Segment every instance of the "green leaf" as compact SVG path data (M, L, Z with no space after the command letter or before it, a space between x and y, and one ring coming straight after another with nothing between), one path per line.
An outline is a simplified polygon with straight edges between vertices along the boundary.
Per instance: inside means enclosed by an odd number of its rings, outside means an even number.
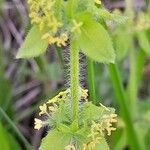
M2 125L1 123L0 125L0 149L5 150L21 150L21 148L19 144L17 142L15 138L16 137L14 137L9 133L8 133Z
M137 122L134 124L135 128L139 143L140 143L141 147L142 150L149 150L146 148L148 143L145 142L147 141L145 141L147 133L149 134L149 131L150 127L149 123L142 121L138 121L140 122Z
M105 139L106 138L102 138L100 141L100 144L97 144L95 150L110 150L110 149Z
M150 43L146 34L144 33L146 32L141 32L137 33L137 35L140 47L148 54L150 54Z
M119 27L121 28L117 28L114 32L113 37L113 42L115 47L117 60L121 60L124 59L125 55L126 56L129 49L130 43L131 40L129 39L131 39L129 34L126 32L125 31L126 29L122 27Z
M84 21L82 26L81 27L81 32L78 36L77 42L83 53L92 59L98 62L107 63L114 63L115 59L115 55L111 40L108 33L103 27L103 26L98 23L95 22L91 20L87 20L85 21Z
M150 136L149 132L150 134L150 130L149 128L148 132L145 137L145 142L147 150L149 150L150 146L150 141L149 143L150 139Z
M8 133L8 136L9 144L11 148L11 150L21 150L22 149L16 140L12 135Z
M74 16L74 12L77 5L77 1L75 0L71 1L73 0L68 0L67 3L65 11L66 15L68 18L69 19L70 19Z
M71 131L74 132L78 130L78 120L74 120L70 126Z
M11 99L11 87L10 83L6 78L5 80L4 74L0 74L1 78L0 76L0 106L2 106L5 110L9 104L9 103Z
M5 131L5 130L2 125L1 123L0 126L0 149L5 150L10 150L9 143L8 139L7 134Z
M113 149L118 150L124 149L125 148L127 144L127 140L126 137L127 137L126 133L125 128L121 128L123 127L119 128L119 126L116 131L112 133L111 138L110 136L111 143L113 147Z
M57 128L60 132L67 133L71 133L71 131L69 127L67 125L60 123L57 127Z
M19 50L18 54L17 54L16 58L27 58L36 57L45 52L48 45L49 44L45 41L41 39L42 35L43 35L42 32L40 32L37 26L33 26L29 32L24 42Z
M68 145L69 145L71 138L68 134L65 134L56 130L53 130L52 132L51 130L45 138L43 138L40 148L40 150L62 150Z
M110 114L115 112L116 111L112 108L109 108L110 111L107 110L101 106L97 106L93 104L90 102L89 102L85 104L83 108L83 110L81 114L82 120L86 120L91 121L91 122L96 120L100 120L102 116L103 117L105 115L110 115Z

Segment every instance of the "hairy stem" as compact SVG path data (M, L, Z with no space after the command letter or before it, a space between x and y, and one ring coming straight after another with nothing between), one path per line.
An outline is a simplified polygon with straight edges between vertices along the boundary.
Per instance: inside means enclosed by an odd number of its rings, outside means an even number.
M94 78L95 80L94 75L94 66L93 61L89 58L87 58L87 65L88 79L88 84L90 96L90 100L92 100L95 105L96 103L96 98L95 87Z
M76 120L77 122L78 118L78 108L79 92L79 53L78 48L75 41L71 40L70 53L70 77L71 83L70 81L71 86L70 84L71 92L71 105L72 117L72 121Z

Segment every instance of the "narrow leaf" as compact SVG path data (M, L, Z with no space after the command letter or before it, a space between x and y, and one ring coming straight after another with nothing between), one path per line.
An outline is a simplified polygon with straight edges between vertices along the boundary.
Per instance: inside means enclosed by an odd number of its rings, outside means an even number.
M148 54L150 54L150 43L147 36L146 36L145 32L140 32L137 34L138 38L140 47Z
M9 144L8 141L6 132L1 123L0 124L0 149L5 150L10 150Z
M63 133L56 130L52 130L54 131L50 131L47 136L43 139L41 145L40 150L60 150L65 149L66 146L69 145L70 141L70 139L69 135Z

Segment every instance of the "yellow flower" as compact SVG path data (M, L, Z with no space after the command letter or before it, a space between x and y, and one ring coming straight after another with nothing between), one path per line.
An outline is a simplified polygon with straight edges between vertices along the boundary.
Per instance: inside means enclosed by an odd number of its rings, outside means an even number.
M100 106L106 110L106 111L110 111L107 107L100 103Z
M68 90L61 92L56 96L53 98L49 100L48 100L47 104L51 104L54 105L54 103L58 103L62 101L65 101L68 93L70 92L70 89L66 89Z
M39 129L42 127L43 123L40 119L35 118L34 121L35 121L34 124L34 126L35 124L34 129L40 130Z
M71 32L76 32L80 33L81 32L80 28L83 24L83 22L79 22L79 23L75 20L73 20L73 27L71 28Z
M103 130L106 130L107 131L107 135L110 136L111 135L111 131L115 131L117 129L113 127L112 128L112 123L116 123L117 121L116 117L118 116L115 114L109 114L111 115L106 115L103 117L104 121L102 122Z
M101 0L95 0L95 3L99 5L101 5Z
M83 145L83 150L94 149L95 149L96 144L100 143L100 141L104 135L103 136L103 132L106 130L107 131L107 135L111 135L111 132L115 130L117 129L113 127L112 128L112 123L118 122L117 121L116 119L117 115L115 114L111 114L107 115L104 115L102 119L96 122L94 121L92 121L91 129L90 130L90 134L86 137L88 138L88 142L84 144ZM110 111L108 108L108 110L101 104L102 107L104 107L106 111Z
M76 150L74 146L75 145L71 145L71 144L67 146L66 145L65 150Z
M56 43L57 41L57 46L59 46L60 48L61 45L66 46L66 42L68 39L68 38L67 34L64 33L57 39Z
M57 110L58 109L54 106L49 106L48 109L49 107L49 111L53 112Z
M42 114L47 114L47 105L45 104L41 105L43 106L39 106L40 111L39 113L40 117Z
M55 34L57 32L58 28L62 27L63 24L57 21L57 20L53 15L52 20L51 19L48 25L51 29L52 27L52 32Z
M80 88L81 92L81 98L83 98L87 103L88 99L87 100L88 97L88 90L86 89Z
M55 0L28 0L30 15L29 13L30 20L31 18L31 23L37 25L40 31L44 32L42 37L41 37L42 39L47 41L50 44L57 44L57 46L66 46L66 43L65 43L68 39L67 35L64 32L61 36L60 30L59 30L63 25L63 23L58 20L55 15L55 8L54 10L55 4Z

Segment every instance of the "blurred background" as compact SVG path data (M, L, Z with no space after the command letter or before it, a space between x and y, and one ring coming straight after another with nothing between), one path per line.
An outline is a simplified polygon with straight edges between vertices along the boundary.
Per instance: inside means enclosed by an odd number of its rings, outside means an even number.
M30 143L33 150L37 150L39 146L41 139L46 133L46 129L42 129L39 131L34 130L33 126L34 122L34 117L38 116L38 106L45 101L55 95L60 91L65 88L65 84L67 79L67 72L64 74L64 64L61 59L59 50L54 47L49 47L46 54L34 59L24 60L26 59L20 60L15 59L18 50L30 28L30 24L28 16L27 5L26 0L0 0L0 150L22 150L26 149L26 144ZM138 130L139 140L143 145L143 150L150 150L150 56L150 44L146 43L150 41L150 36L149 27L145 30L139 31L146 34L146 39L143 38L135 39L135 48L141 51L139 61L142 61L141 76L137 91L138 105L140 106L139 111L135 116L140 116L135 119L135 123L139 121L141 123L136 129ZM102 103L108 106L113 106L119 112L119 107L117 104L115 95L106 65L94 63L95 73L95 81L97 100ZM128 53L128 42L127 40L129 35L123 34L125 32L121 27L118 31L112 31L112 36L114 40L114 45L116 49L121 49L118 53L119 70L125 88L128 83L128 78L130 67ZM112 139L108 139L111 149L118 150L129 149L127 140L128 138L126 134L125 125L120 117L119 120L118 131L112 135ZM149 1L143 0L133 0L133 8L135 15L140 21L143 17L138 15L142 12L148 16L150 13ZM124 13L125 7L125 0L103 0L102 2L108 10L112 11L118 9ZM83 73L84 77L82 82L86 88L87 85L85 65L83 65ZM67 48L63 48L63 54L65 57L65 63L67 63ZM82 56L83 64L85 60L84 56ZM143 46L147 45L147 47Z

